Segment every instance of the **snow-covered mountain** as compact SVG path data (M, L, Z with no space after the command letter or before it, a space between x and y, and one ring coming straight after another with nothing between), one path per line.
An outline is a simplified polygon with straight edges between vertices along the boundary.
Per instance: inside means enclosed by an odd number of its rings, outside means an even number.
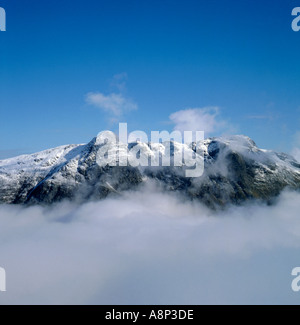
M48 204L66 199L75 200L81 202L105 198L110 194L120 195L127 190L139 190L143 185L151 181L157 183L160 188L166 191L178 192L184 198L190 198L198 200L211 207L224 206L229 203L239 204L250 199L269 201L278 195L284 188L300 189L300 163L290 156L282 153L259 149L251 139L245 136L233 136L225 138L211 138L197 144L204 153L204 174L197 178L186 178L183 172L186 166L178 167L112 167L108 166L102 167L96 162L99 148L96 137L86 145L67 145L33 154L0 161L0 203L13 204ZM163 153L170 143L161 143L159 151ZM156 146L149 144L143 144L151 154ZM171 143L173 149L182 145L177 143Z

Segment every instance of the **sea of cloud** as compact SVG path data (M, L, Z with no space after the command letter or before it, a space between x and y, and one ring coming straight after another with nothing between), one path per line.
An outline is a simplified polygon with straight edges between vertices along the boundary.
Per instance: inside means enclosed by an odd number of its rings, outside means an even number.
M7 280L7 292L0 292L0 304L233 304L255 304L300 303L300 294L291 290L291 270L300 264L300 193L286 192L282 194L275 205L271 206L253 203L240 207L230 207L223 211L212 212L198 203L185 201L175 195L161 193L152 187L142 192L130 192L122 196L82 205L63 203L49 207L38 207L0 206L0 266L6 268Z

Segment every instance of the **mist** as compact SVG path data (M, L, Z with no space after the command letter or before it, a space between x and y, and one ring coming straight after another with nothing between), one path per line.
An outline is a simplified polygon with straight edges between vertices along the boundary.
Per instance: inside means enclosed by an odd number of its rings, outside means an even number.
M162 193L153 187L141 192L129 192L120 197L109 198L105 200L78 205L65 202L49 207L0 206L0 267L6 268L7 292L0 292L0 304L277 304L299 304L300 294L291 290L291 270L300 264L299 250L300 246L300 194L295 192L284 192L273 206L253 203L240 207L230 207L223 211L214 212L198 203L185 201L179 196Z

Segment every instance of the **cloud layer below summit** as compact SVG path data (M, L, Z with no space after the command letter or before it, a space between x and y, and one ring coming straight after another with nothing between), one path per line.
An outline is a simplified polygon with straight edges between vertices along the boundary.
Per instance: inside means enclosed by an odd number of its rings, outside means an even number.
M299 295L291 290L291 269L299 265L300 231L300 198L298 193L283 193L275 206L253 205L230 208L224 212L213 213L199 204L182 201L179 197L163 194L153 188L141 193L128 193L121 198L113 198L95 203L89 203L79 207L66 203L50 208L33 207L27 208L0 206L0 266L5 268L7 273L7 292L0 294L0 303L83 304L87 303L114 304L167 304L236 303L298 303Z

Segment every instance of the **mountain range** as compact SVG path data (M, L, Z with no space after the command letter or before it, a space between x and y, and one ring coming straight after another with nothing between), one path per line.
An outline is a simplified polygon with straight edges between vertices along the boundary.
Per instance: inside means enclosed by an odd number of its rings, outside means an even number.
M201 177L193 178L185 177L184 171L187 166L177 167L142 167L98 166L97 161L97 153L99 149L96 137L87 144L73 145L67 145L28 155L21 156L0 161L0 204L49 204L66 200L81 202L103 199L111 195L121 195L127 190L139 191L148 183L155 183L161 191L178 193L184 199L190 199L199 201L212 208L224 207L230 204L238 204L251 200L270 202L280 194L286 188L296 190L300 189L300 163L289 155L258 148L251 138L241 135L207 139L190 148L195 151L196 146L201 146L204 159L204 172ZM162 155L166 154L168 148L174 148L181 145L171 141L160 144L160 151ZM143 144L149 152L153 152L153 145L149 144ZM141 143L128 144L129 148Z

